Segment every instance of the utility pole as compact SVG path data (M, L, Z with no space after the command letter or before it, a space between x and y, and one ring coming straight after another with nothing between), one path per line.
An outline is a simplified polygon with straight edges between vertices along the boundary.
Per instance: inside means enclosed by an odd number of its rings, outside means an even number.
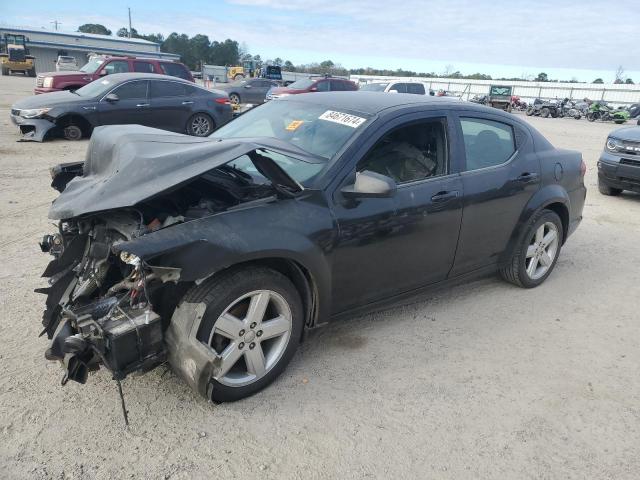
M132 35L132 31L131 14L131 10L129 6L128 8L129 26L128 36L130 39Z
M58 30L58 25L59 25L62 23L56 20L53 21L49 23L53 24L56 31Z

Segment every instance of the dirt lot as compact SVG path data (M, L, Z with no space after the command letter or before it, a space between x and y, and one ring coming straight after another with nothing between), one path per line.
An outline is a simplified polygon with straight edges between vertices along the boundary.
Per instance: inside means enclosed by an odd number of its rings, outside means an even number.
M60 386L61 369L42 358L47 341L38 337L44 298L32 290L45 284L39 277L48 259L36 245L42 234L53 230L45 215L55 192L49 188L48 166L82 158L88 142L15 143L19 138L7 115L13 101L31 92L33 79L0 77L0 478L305 478L558 478L636 479L640 477L640 330L638 312L640 305L640 196L630 194L608 199L596 190L596 161L608 132L616 126L569 119L530 119L556 146L581 150L588 164L585 220L563 250L555 272L544 285L528 292L492 277L417 299L407 305L332 325L301 346L291 365L274 385L248 400L215 406L196 395L171 373L159 368L143 377L126 379L124 387L132 425L124 429L116 387L105 370L91 377L87 385Z

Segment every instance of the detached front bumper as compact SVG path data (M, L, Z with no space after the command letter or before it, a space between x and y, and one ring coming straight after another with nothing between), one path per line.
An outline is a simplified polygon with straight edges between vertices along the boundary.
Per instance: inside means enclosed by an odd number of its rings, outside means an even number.
M640 192L640 155L625 155L621 156L613 155L605 151L602 154L598 163L598 181L611 188Z
M51 130L57 126L54 123L46 119L39 118L27 119L15 114L10 114L11 122L18 127L23 136L19 141L33 141L42 142Z

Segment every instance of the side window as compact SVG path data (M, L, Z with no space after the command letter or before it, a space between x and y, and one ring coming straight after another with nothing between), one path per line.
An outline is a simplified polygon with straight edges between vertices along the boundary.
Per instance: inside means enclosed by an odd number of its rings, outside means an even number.
M180 64L174 63L169 63L161 62L160 66L164 74L181 78L189 80L189 76L184 66Z
M125 73L129 72L129 66L128 61L124 60L115 60L108 63L103 69L106 73L106 74Z
M147 95L147 81L135 81L131 82L128 82L118 87L112 92L118 96L120 100L141 99L146 99Z
M316 83L316 87L318 92L324 92L329 91L329 81L320 81Z
M170 81L151 81L151 86L150 90L152 99L154 98L184 96L186 93L185 85L181 83Z
M466 171L479 169L493 166L501 164L505 162L514 154L516 147L513 128L509 125L504 123L486 119L472 118L460 118L466 154Z
M330 81L330 87L331 91L342 91L346 90L345 87L344 82L337 80L332 80L334 81Z
M384 135L359 163L357 168L358 172L367 170L391 177L398 183L405 183L446 174L448 163L448 158L446 134L446 123L444 119L431 119L407 124L399 127Z
M155 69L153 64L149 62L139 61L135 61L133 62L134 70L135 72L150 73L156 73Z
M389 90L395 90L399 93L407 93L407 89L406 84L402 83L396 83L391 86Z
M408 83L407 86L407 92L413 94L420 94L424 95L425 93L425 89L423 84L419 83Z

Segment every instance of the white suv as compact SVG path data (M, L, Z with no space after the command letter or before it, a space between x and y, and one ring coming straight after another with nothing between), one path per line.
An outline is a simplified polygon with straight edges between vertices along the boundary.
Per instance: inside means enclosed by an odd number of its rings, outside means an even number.
M399 82L374 82L365 84L360 87L360 91L371 91L399 93L405 93L425 95L426 93L433 94L425 88L424 83L416 82Z

